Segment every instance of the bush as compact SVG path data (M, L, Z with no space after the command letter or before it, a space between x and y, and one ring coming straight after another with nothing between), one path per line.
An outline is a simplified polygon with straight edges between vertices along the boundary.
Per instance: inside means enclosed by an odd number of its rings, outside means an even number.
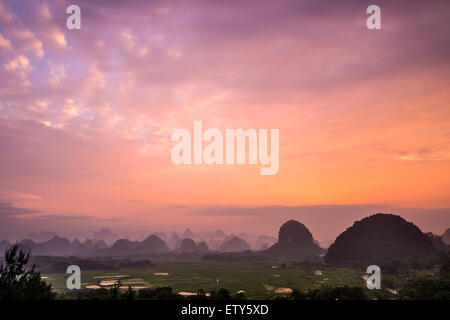
M0 300L49 300L54 299L55 295L52 291L51 284L48 284L41 278L40 273L35 270L35 266L28 266L30 254L20 250L17 245L14 245L5 251L5 265L1 264L0 267Z
M342 287L324 287L312 290L310 289L306 294L294 289L290 297L291 299L298 300L367 300L367 296L364 292L363 288L354 286L355 287L344 286Z
M450 300L450 280L446 279L422 279L418 280L411 280L407 282L404 286L399 292L401 299L408 300L410 299L415 300Z

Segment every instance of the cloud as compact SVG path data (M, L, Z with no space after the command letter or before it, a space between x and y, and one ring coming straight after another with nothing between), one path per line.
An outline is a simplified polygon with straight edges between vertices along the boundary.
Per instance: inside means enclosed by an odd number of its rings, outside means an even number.
M60 31L55 31L53 35L52 36L53 40L60 46L63 47L67 47L67 42L64 33L63 33Z
M44 4L42 4L39 9L38 12L39 18L40 18L45 21L46 19L47 21L52 19L52 16L50 10L48 6Z
M82 220L91 219L93 218L89 216L75 215L66 215L48 214L44 214L42 215L36 216L30 219L30 221L48 222L51 221L53 222L58 221L74 220L78 221Z
M0 22L6 23L10 23L14 20L15 16L4 7L3 3L0 3Z
M41 213L40 212L39 210L28 209L15 207L8 203L6 203L0 202L0 216L4 217L6 216L10 217L15 216L25 215Z
M86 228L96 222L101 223L107 221L100 219L98 221L89 216L81 215L72 215L68 214L64 215L56 214L47 214L40 210L17 207L9 203L0 202L0 239L11 239L14 241L20 241L24 236L30 232L34 232L46 230L55 230L60 235L75 230L76 234L84 234ZM73 227L77 228L74 230Z
M6 39L1 33L0 36L0 48L1 48L7 51L12 50L12 46L10 40Z
M137 40L137 38L132 32L130 28L123 30L120 34L120 36L123 40L127 48L131 50L134 46Z
M13 73L18 77L20 86L24 87L28 87L32 84L31 83L28 78L28 75L33 69L28 58L24 55L19 55L3 65L5 69L6 70ZM17 82L16 85L17 87Z
M43 43L36 36L32 31L25 29L14 28L9 32L14 41L18 42L19 46L26 51L32 51L36 57L40 58L44 57Z
M27 57L23 55L19 55L21 56L18 56L12 60L11 60L6 64L4 64L5 69L11 71L16 71L20 73L22 77L26 78L26 73L30 72L33 69Z
M411 151L398 151L396 156L392 159L399 161L450 161L450 149L448 148L437 146L423 148L422 149Z
M49 73L49 80L50 84L56 86L60 85L62 80L66 77L66 70L64 64L60 63L54 63L53 61L49 60L48 59Z

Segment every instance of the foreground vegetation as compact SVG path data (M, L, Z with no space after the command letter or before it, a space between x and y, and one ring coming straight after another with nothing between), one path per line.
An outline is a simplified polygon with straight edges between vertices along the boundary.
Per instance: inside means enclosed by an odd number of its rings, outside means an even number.
M35 266L29 266L30 255L18 249L18 246L13 246L5 252L5 263L0 265L0 300L47 300L55 298L55 294L52 290L51 284L46 283L41 277L40 273L35 270Z
M132 290L134 299L184 299L177 293L184 292L198 295L183 298L196 299L295 299L330 300L340 299L450 299L450 288L449 263L443 263L438 268L434 261L411 265L394 262L388 263L380 268L385 271L382 275L382 290L368 290L363 277L366 273L361 269L326 267L322 263L300 262L247 262L181 261L161 261L149 268L121 269L113 272L106 270L86 271L82 272L82 282L84 287L99 283L99 279L114 279L116 275L127 276L117 288L92 290L86 289L77 292L65 289L66 274L48 274L48 281L52 283L60 299L121 298L129 298Z
M0 267L0 299L78 299L123 300L146 299L169 300L192 299L291 299L312 300L379 299L450 300L450 263L447 256L439 260L408 263L392 261L380 265L382 272L382 290L367 290L364 278L365 271L357 268L327 267L320 262L278 261L274 262L262 261L202 261L199 257L187 259L164 259L149 261L118 261L112 260L108 262L83 261L81 282L82 290L69 290L65 287L68 274L60 271L40 274L30 262L30 257L15 246L6 251L5 262ZM101 283L110 281L114 283L105 288ZM110 266L114 268L99 269L100 266ZM61 261L53 259L59 265ZM91 271L88 266L94 266Z

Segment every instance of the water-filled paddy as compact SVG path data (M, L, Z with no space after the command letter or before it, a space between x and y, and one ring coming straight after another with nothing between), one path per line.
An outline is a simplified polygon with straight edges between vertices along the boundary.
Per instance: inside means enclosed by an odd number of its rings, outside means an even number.
M200 288L206 292L223 288L233 293L243 290L247 298L272 298L278 294L289 293L291 288L306 291L310 288L322 286L325 281L328 286L350 285L365 286L360 272L351 269L335 268L327 268L318 273L314 270L307 271L295 266L288 265L287 267L272 269L273 263L229 262L200 261L188 262L170 262L159 262L151 268L141 268L117 270L116 272L96 270L97 271L82 270L82 288L96 288L102 284L110 284L119 280L122 289L127 289L129 285L135 290L160 286L170 286L175 292L196 293ZM65 286L68 274L61 273L57 274L43 274L48 277L47 281L53 284L53 288L59 292L67 290Z

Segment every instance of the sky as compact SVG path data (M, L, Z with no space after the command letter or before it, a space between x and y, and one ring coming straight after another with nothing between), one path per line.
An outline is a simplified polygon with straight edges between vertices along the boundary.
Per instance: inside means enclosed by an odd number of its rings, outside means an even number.
M49 230L64 233L90 232L105 226L128 231L217 230L276 235L281 224L291 217L304 223L319 241L332 240L356 220L377 212L396 213L415 223L423 230L441 234L450 224L450 4L447 0L415 1L248 0L136 1L18 1L0 0L0 237L18 237L27 232ZM173 165L170 156L174 143L170 136L177 127L193 131L193 120L202 120L204 128L233 129L237 128L280 129L279 171L275 176L259 175L259 165ZM81 9L81 30L69 30L66 26L66 7L76 3ZM375 3L381 7L381 30L368 30L366 7Z

